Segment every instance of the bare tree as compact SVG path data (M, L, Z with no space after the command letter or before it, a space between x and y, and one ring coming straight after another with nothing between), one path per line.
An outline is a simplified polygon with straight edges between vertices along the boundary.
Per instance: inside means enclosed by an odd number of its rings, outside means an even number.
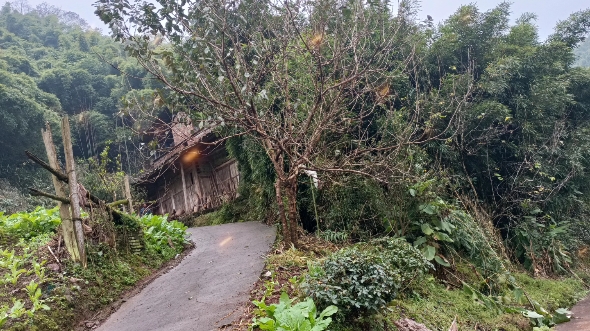
M119 0L102 0L97 3L97 13L132 55L155 77L164 83L169 93L162 92L157 98L165 100L168 104L204 114L208 124L222 126L229 135L249 135L261 144L272 162L276 173L275 191L285 243L297 244L297 177L310 170L322 173L350 173L371 177L385 184L393 174L405 172L396 167L395 159L410 145L448 137L449 125L455 121L469 91L469 82L462 93L438 106L448 115L424 119L423 108L435 104L418 99L427 98L424 83L420 81L419 57L417 52L424 44L419 25L412 23L410 10L395 11L387 1L317 1L305 0L283 1L233 1L217 0L160 2L161 9L152 4ZM411 3L403 2L402 9L411 8Z

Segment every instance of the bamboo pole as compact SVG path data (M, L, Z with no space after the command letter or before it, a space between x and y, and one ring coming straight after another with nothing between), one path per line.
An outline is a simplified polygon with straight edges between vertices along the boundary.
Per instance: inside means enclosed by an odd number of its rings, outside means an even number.
M27 152L27 156L32 159L35 158L37 163L41 164L46 169L51 169L53 185L57 195L60 199L59 206L61 221L62 219L61 226L62 233L66 247L73 261L80 261L80 254L72 220L65 186L62 181L65 176L62 173L58 162L56 148L53 141L51 129L47 121L45 131L43 128L41 131L49 163L47 164L35 156L31 153ZM65 199L68 203L64 203L61 199Z
M134 213L132 197L131 194L129 176L127 175L125 175L124 179L125 193L128 204L130 214L132 214Z
M84 238L84 230L82 225L80 205L79 187L78 185L75 168L75 163L71 138L71 133L68 116L67 115L62 118L62 134L66 163L66 169L70 190L70 206L78 247L80 254L80 260L83 266L86 267L87 263L85 251Z

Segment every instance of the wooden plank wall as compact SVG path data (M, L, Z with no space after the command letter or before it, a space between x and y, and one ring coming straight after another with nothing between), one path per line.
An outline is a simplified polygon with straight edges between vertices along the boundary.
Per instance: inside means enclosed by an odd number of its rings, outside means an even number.
M230 201L236 197L239 183L239 174L237 161L233 159L229 159L225 158L227 161L216 166L211 162L207 162L207 160L199 160L193 164L183 165L183 171L176 171L176 173L167 180L165 180L163 185L158 192L159 210L161 214L171 213L175 211L183 214L196 212L221 206L224 203ZM182 172L184 173L184 192L183 187ZM186 191L186 205L185 202L185 193Z

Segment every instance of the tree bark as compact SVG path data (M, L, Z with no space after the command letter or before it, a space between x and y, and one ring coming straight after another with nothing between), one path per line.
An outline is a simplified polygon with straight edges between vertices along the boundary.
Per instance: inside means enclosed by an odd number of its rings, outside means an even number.
M83 266L87 267L87 262L85 250L85 243L84 230L82 224L80 206L80 199L79 188L76 175L75 164L73 153L73 148L71 140L71 134L68 115L62 118L62 135L66 161L66 169L70 191L70 206L73 224L80 256L80 260Z
M285 212L283 199L282 194L282 183L278 175L275 181L275 188L277 204L279 214L279 218L281 223L282 228L283 240L288 247L291 243L291 236Z
M294 246L298 248L298 232L297 234L298 226L298 220L297 197L298 186L297 183L297 176L295 178L289 181L286 186L286 193L288 201L288 219L290 227L290 239Z

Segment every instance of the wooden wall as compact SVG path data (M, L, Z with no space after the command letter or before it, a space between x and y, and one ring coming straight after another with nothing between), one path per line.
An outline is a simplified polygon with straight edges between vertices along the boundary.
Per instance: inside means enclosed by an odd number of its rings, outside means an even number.
M188 214L221 206L225 202L236 198L239 181L239 175L237 161L228 157L224 149L219 149L208 155L198 158L194 162L186 163L179 161L177 165L166 173L158 182L157 198L159 203L159 214L170 214L174 211L179 214Z

